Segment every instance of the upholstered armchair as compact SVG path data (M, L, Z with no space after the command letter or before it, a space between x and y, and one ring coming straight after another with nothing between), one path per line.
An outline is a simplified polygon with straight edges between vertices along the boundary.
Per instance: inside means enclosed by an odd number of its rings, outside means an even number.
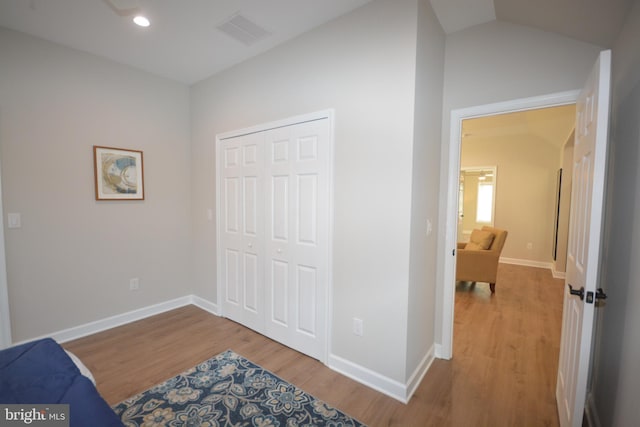
M473 230L470 243L458 243L457 253L456 276L456 281L484 282L489 283L490 287L491 293L495 293L495 286L500 255L505 243L508 232L505 230L485 226L480 230Z

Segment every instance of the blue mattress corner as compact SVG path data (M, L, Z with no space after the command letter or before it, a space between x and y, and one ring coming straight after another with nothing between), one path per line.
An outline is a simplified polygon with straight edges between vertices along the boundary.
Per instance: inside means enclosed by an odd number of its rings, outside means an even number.
M60 345L50 338L46 338L23 344L0 351L0 404L70 404L70 427L107 427L124 426L113 411L100 395L91 381L80 373L78 368Z

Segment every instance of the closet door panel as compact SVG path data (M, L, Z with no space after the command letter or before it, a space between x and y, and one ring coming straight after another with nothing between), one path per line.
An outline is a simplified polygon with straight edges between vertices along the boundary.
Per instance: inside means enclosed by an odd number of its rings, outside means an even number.
M264 199L263 184L263 141L264 135L252 134L225 140L222 144L222 180L221 210L224 214L221 239L224 255L222 266L222 275L224 279L222 300L225 316L260 332L264 330Z
M240 261L240 256L239 251L230 248L226 248L225 252L223 268L224 268L226 297L225 302L234 306L239 307L241 301L240 290L242 283L240 271L241 270Z
M267 222L270 226L266 236L266 255L271 266L287 267L287 287L273 279L268 282L265 290L270 297L266 310L267 314L265 333L271 337L316 358L321 358L324 347L325 326L324 311L328 278L328 211L329 207L328 192L328 128L326 119L268 131L265 140L266 157L265 174L273 182L265 196L272 201L267 214ZM270 273L267 277L274 278L283 276Z
M256 254L245 252L244 257L244 275L243 279L244 283L244 309L257 316L262 305L259 299L261 282L261 274L259 266L259 258Z
M289 316L288 312L289 308L288 300L289 288L289 266L287 262L283 260L272 259L272 265L270 286L271 292L269 292L270 297L269 305L270 321L286 329L289 324Z
M226 144L223 148L223 194L222 198L223 208L223 224L222 228L225 242L222 267L225 280L225 294L224 303L237 310L240 306L242 282L241 276L242 264L242 253L241 249L242 243L241 231L242 197L241 185L242 179L242 152L240 144Z
M298 309L296 322L299 333L307 334L312 337L316 337L318 328L317 307L318 302L317 295L318 291L317 274L317 269L309 266L297 265L297 276L296 280L297 286L296 294L298 299L297 304Z
M289 234L289 183L290 179L288 175L276 175L271 177L271 191L267 199L271 201L268 207L269 211L271 234L273 240L285 244L288 242Z
M297 175L297 189L298 193L296 198L298 203L296 221L296 231L297 243L301 245L317 245L318 213L318 174Z
M261 215L259 211L263 207L257 205L259 188L258 187L258 176L245 176L243 179L243 196L245 204L244 209L243 224L245 236L249 238L251 237L256 238L258 233L258 222Z

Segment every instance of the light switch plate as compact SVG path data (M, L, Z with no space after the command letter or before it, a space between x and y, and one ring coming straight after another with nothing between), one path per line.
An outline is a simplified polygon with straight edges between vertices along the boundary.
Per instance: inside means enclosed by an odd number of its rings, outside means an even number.
M21 214L19 213L8 213L8 228L10 229L14 229L21 228Z
M363 336L363 320L358 318L353 317L353 331L354 335L359 336Z

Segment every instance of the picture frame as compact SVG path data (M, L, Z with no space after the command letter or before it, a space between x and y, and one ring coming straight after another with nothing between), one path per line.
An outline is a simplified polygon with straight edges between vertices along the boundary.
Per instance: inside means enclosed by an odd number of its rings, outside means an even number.
M93 146L94 158L95 196L97 201L118 200L144 200L144 181L143 152L139 150L135 150L100 146Z

